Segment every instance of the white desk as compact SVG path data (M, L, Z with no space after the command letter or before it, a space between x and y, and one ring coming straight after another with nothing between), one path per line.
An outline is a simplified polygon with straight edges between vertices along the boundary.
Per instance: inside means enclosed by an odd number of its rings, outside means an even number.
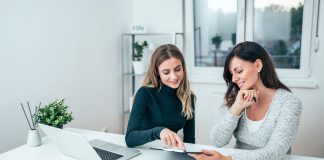
M0 155L0 160L46 160L74 160L74 159L66 156L61 153L52 143L48 141L46 137L44 137L42 146L35 147L31 147L27 145L23 145ZM101 132L87 130L68 128L68 130L82 134L89 140L96 139L100 139L105 141L114 143L119 145L126 146L124 139L124 135ZM138 148L142 152L143 153L131 159L133 160L151 160L158 155L161 151L151 150L146 148L153 145L162 145L161 141L156 141L149 143ZM228 155L234 153L245 152L245 150L241 150L230 148L215 148L210 146L195 144L186 144L186 148L195 148L214 149L225 155ZM309 157L296 156L292 155L287 155L286 159L291 160L324 160L324 159Z

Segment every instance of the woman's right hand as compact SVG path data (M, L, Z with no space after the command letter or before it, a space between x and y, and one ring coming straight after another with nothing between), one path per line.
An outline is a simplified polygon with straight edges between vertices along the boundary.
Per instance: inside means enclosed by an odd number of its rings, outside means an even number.
M166 145L172 147L176 147L180 148L185 151L185 147L183 142L179 136L174 132L168 129L169 128L164 128L160 133L160 138L163 142Z
M234 103L231 107L230 110L232 114L236 116L240 115L240 114L244 108L248 107L255 103L259 96L259 91L257 91L253 89L249 90L239 90L238 95L237 93L236 99Z

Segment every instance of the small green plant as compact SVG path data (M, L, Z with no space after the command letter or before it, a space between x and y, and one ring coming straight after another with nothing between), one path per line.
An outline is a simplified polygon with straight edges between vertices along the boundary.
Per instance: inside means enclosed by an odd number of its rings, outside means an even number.
M58 102L58 100L55 101L39 109L38 114L36 118L38 123L40 123L55 127L59 128L63 128L63 124L64 125L73 120L72 113L67 111L68 107L68 106L64 104L64 99L62 99L62 100Z
M218 35L215 36L211 39L213 44L214 44L216 48L219 48L220 44L222 41L222 37Z
M143 56L143 52L144 48L148 48L148 44L147 41L144 41L140 44L139 42L135 42L133 46L135 48L134 59L136 61L141 61Z

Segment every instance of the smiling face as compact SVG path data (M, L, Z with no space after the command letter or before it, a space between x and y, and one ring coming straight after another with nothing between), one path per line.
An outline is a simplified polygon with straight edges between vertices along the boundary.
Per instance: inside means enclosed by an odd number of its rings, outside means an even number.
M259 77L259 74L258 74L262 68L262 64L261 60L257 59L254 63L247 61L245 61L239 58L234 56L231 60L229 64L229 68L230 72L232 75L232 82L236 84L241 89L248 89L255 88L258 83L262 81L261 80Z
M171 58L166 60L163 62L162 62L158 68L158 72L161 80L163 84L175 89L178 88L183 79L184 75L183 67L181 62L179 59L172 57Z

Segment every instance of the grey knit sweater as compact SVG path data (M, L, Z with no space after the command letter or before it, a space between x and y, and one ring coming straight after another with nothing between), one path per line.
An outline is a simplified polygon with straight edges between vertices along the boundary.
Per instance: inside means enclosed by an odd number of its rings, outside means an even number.
M273 98L266 118L258 130L254 132L250 132L248 128L247 128L245 112L243 112L238 117L231 114L227 107L221 107L225 113L213 127L210 134L211 142L218 147L222 147L228 144L233 134L236 139L235 148L249 150L251 151L231 155L232 159L237 160L278 160L283 159L294 141L298 128L302 109L302 105L299 99L290 92L283 89L278 89Z

